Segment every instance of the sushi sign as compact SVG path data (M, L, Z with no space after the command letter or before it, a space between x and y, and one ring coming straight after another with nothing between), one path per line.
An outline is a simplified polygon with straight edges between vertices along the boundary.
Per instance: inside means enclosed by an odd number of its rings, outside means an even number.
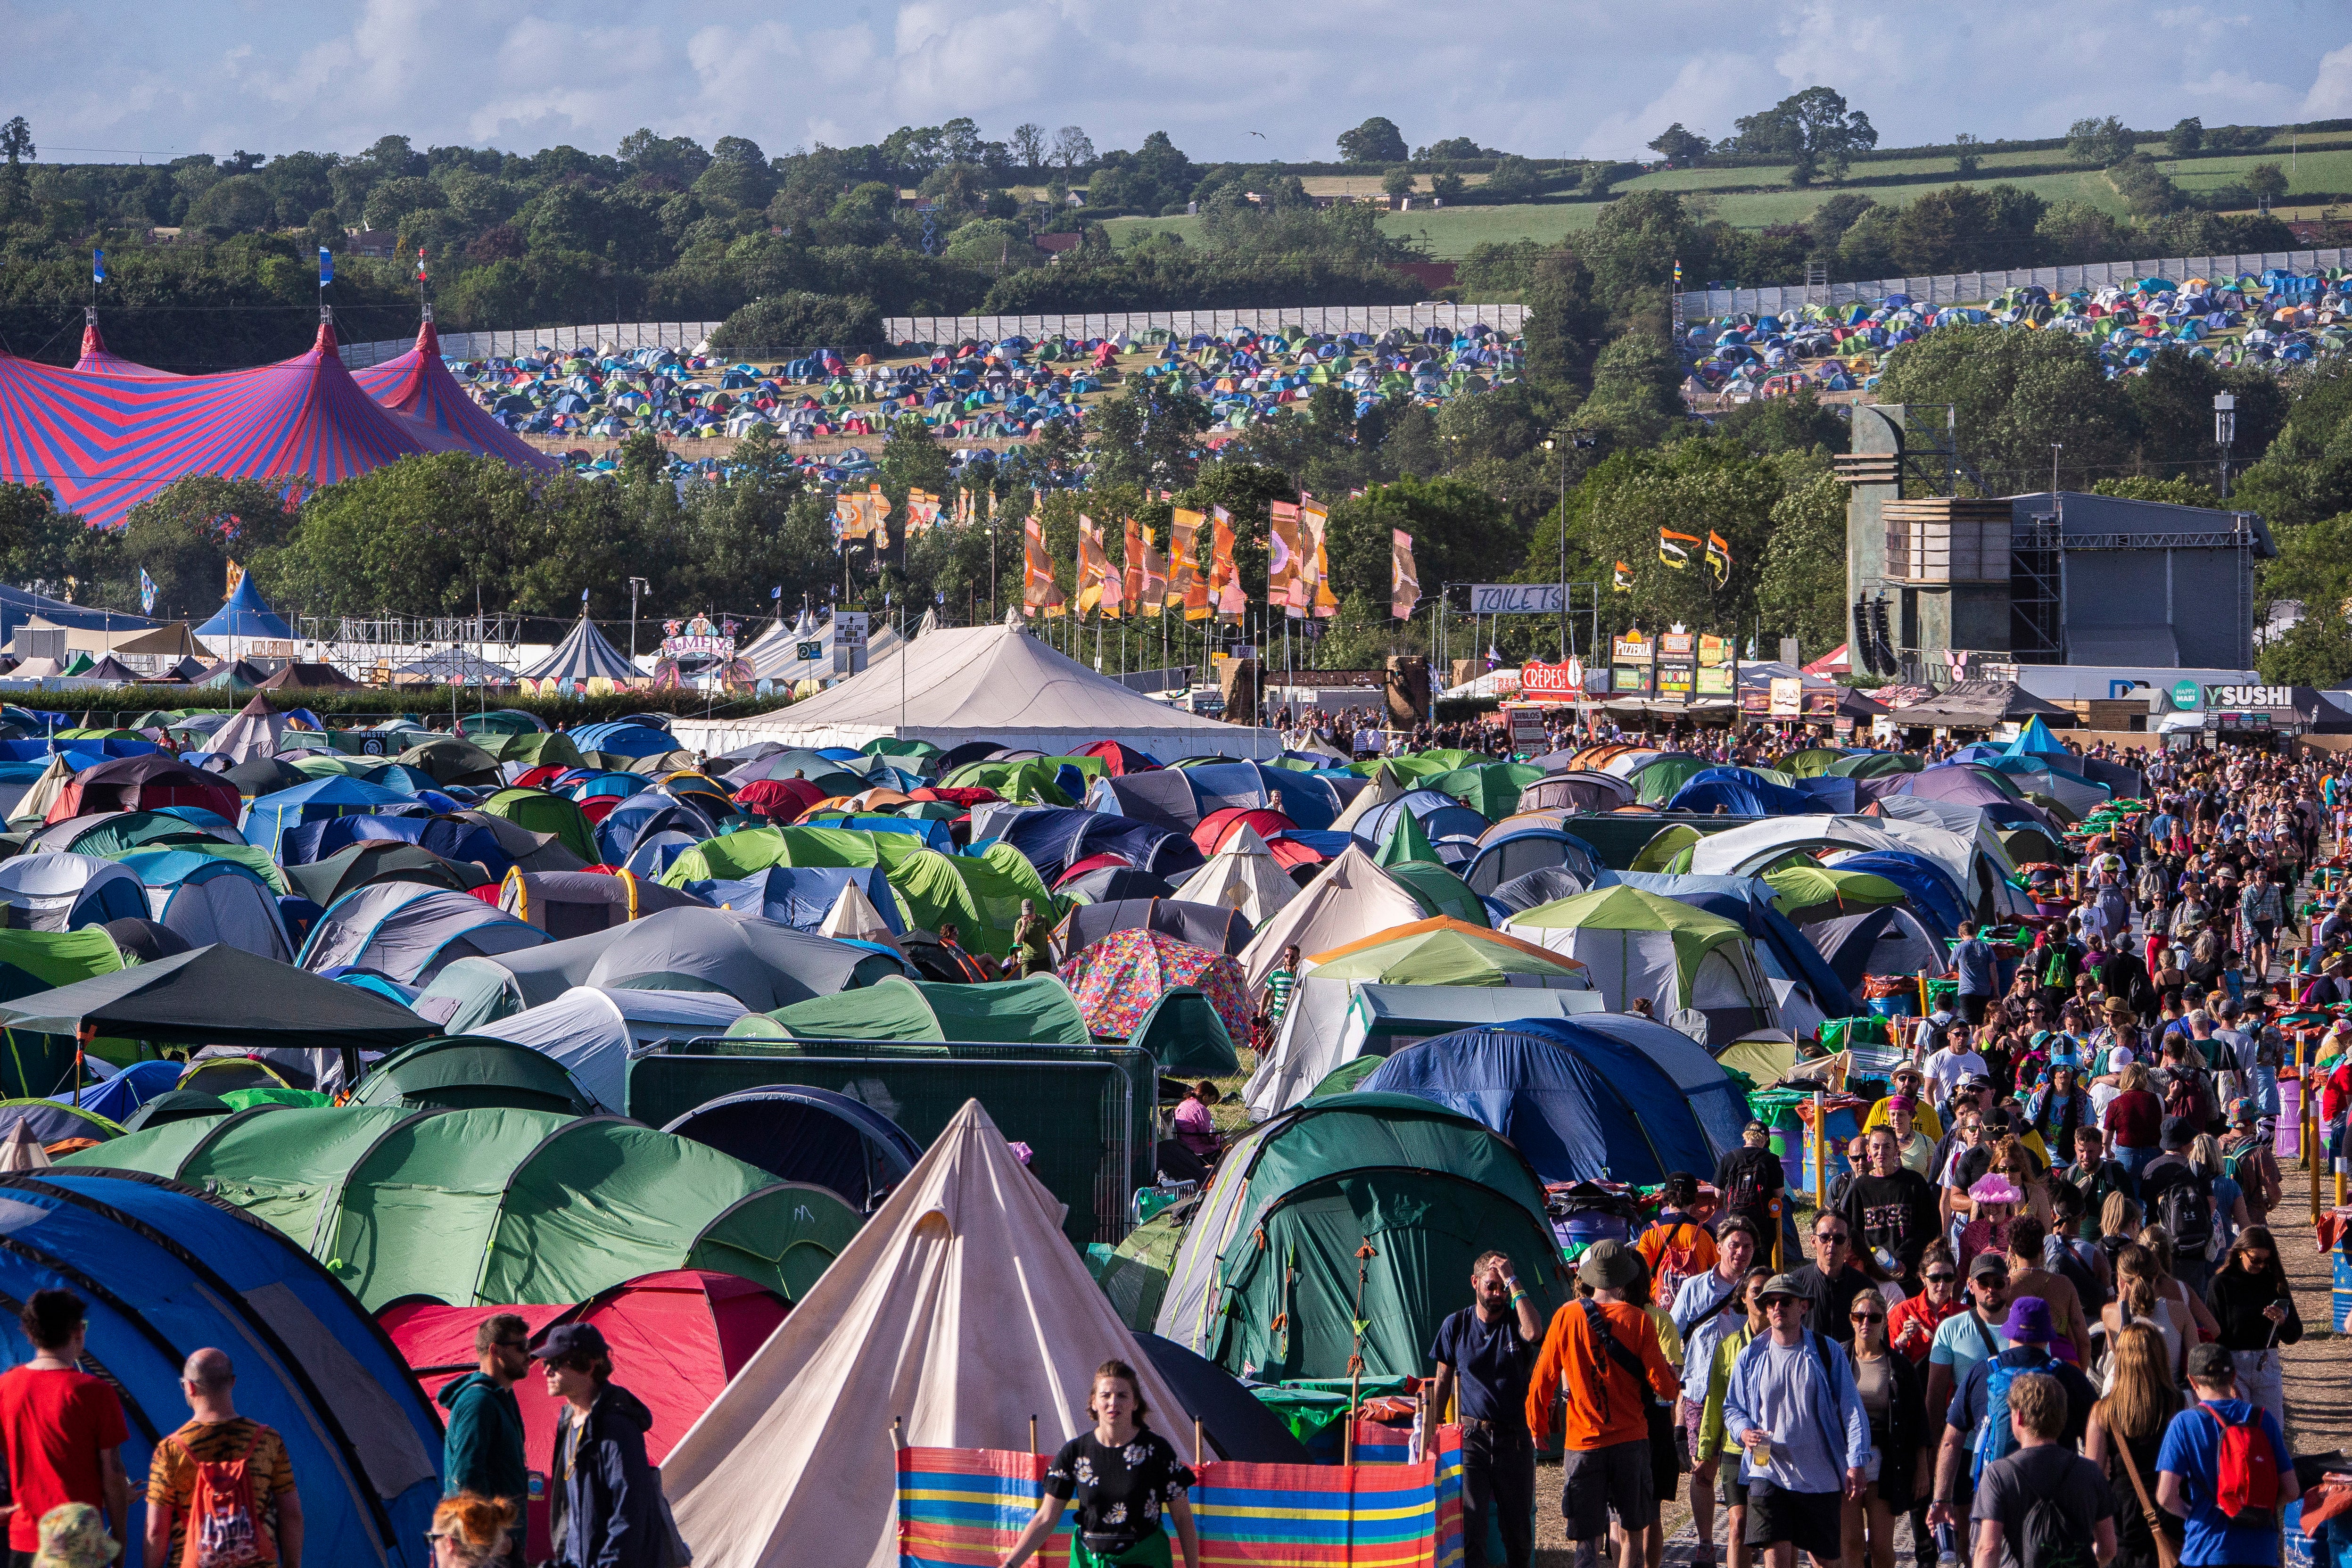
M2239 685L2222 685L2205 688L2206 708L2215 710L2288 709L2293 707L2293 688L2285 686Z

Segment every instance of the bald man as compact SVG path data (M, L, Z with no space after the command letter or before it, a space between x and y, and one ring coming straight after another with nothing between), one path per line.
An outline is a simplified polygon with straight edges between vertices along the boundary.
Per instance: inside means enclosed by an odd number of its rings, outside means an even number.
M281 1568L299 1568L302 1537L302 1516L291 1466L283 1440L272 1428L237 1415L234 1405L235 1370L228 1355L216 1348L194 1351L184 1366L182 1385L193 1419L157 1445L151 1467L144 1560L147 1568L169 1568L184 1557L186 1528L195 1496L199 1467L246 1459L259 1518L250 1521L266 1557L272 1552Z

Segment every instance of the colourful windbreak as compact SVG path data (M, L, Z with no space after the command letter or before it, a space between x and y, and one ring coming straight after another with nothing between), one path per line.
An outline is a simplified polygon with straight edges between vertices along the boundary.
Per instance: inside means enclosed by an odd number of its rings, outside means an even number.
M162 379L148 374L101 374L65 370L0 353L0 479L42 484L93 525L118 525L134 506L176 479L196 473L285 482L290 501L297 490L330 484L425 448L394 416L379 407L352 379L337 356L332 325L323 321L310 351L275 364L217 375Z

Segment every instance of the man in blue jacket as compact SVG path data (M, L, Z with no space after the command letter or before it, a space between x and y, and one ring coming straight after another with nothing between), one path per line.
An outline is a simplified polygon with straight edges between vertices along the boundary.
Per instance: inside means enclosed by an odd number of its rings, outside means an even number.
M528 1500L528 1478L523 1422L513 1386L530 1367L527 1321L513 1313L498 1313L479 1324L475 1342L479 1369L443 1387L436 1398L447 1412L445 1437L445 1497L464 1491L512 1502L520 1520ZM525 1562L522 1529L515 1530L507 1560L518 1568Z
M614 1369L607 1342L593 1325L569 1322L551 1329L532 1357L541 1363L549 1394L562 1402L550 1474L550 1530L556 1568L684 1568L691 1554L678 1538L644 1446L652 1414L638 1398L611 1381Z
M1723 1407L1724 1427L1742 1447L1741 1479L1748 1488L1746 1545L1763 1548L1767 1568L1792 1568L1797 1552L1809 1552L1822 1568L1833 1568L1841 1561L1843 1501L1861 1497L1872 1446L1869 1425L1846 1350L1805 1324L1809 1299L1794 1279L1782 1274L1768 1281L1759 1296L1770 1328L1743 1349L1732 1370Z

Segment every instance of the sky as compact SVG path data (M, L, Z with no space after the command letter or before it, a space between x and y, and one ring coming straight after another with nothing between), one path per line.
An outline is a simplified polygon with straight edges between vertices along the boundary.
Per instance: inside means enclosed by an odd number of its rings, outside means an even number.
M2266 0L2263 5L2156 0L1975 0L1966 5L1818 0L1487 0L1478 6L1349 0L1192 0L1164 7L1118 0L772 0L756 6L678 5L660 0L362 0L331 5L265 0L0 0L0 119L22 113L44 161L153 162L201 152L361 151L383 134L528 153L562 142L605 153L635 127L697 140L744 135L771 152L875 142L898 126L969 116L996 140L1023 121L1082 127L1105 152L1164 129L1195 161L1333 159L1337 134L1375 113L1388 116L1414 147L1454 135L1528 155L1634 157L1671 121L1719 139L1737 119L1815 83L1832 87L1872 118L1885 144L2061 135L2075 118L2116 113L2135 128L2352 118L2352 0Z

